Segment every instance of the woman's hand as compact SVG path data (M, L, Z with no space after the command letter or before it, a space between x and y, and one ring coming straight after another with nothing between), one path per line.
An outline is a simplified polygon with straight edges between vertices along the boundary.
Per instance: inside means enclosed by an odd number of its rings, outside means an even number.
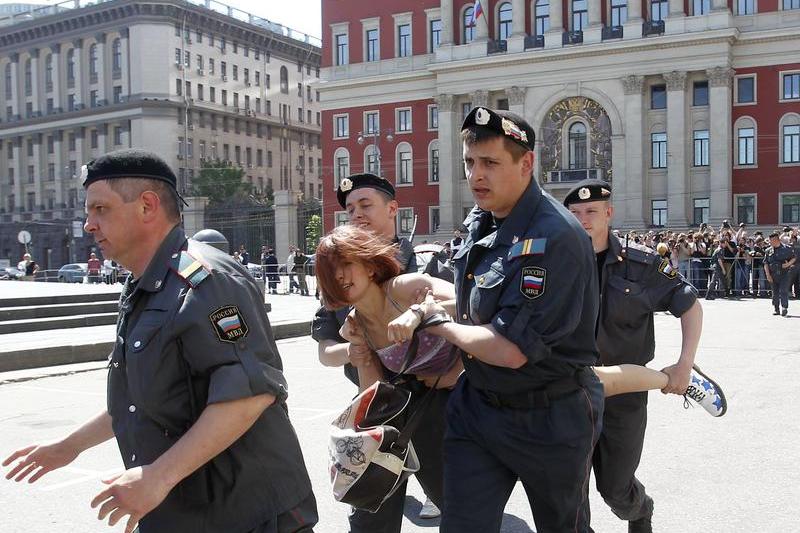
M437 313L446 313L445 308L436 300L432 291L429 288L421 305L424 312L423 320Z
M348 349L348 360L355 368L371 366L373 360L374 354L367 344L365 336L360 326L356 321L354 316L351 312L346 318L339 332L340 336L349 342Z

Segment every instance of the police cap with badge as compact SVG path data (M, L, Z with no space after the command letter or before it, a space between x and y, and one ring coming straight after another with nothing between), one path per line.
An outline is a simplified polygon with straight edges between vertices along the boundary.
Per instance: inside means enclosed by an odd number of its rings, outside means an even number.
M385 179L376 175L369 173L363 173L361 174L355 174L342 179L337 190L337 199L342 208L346 208L346 199L350 192L363 188L371 188L386 193L391 199L395 199L395 190L391 183Z
M93 160L82 166L80 178L83 187L87 188L93 183L101 180L121 178L135 178L157 180L167 183L183 203L188 205L177 191L177 179L174 173L166 162L154 153L139 149L125 149L107 153Z
M563 202L566 207L572 204L599 201L610 200L611 196L611 187L609 183L603 180L597 179L587 179L579 182L568 192Z
M503 110L494 110L483 107L475 107L465 118L462 125L462 131L468 129L476 127L481 127L505 137L530 151L534 151L535 137L534 132L530 125L521 117L509 111Z

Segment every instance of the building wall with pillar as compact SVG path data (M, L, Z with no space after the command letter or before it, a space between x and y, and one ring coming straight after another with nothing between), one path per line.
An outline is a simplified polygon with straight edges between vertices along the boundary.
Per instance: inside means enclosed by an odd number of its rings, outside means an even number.
M660 226L683 228L737 218L740 211L749 217L749 199L738 196L756 194L755 223L762 225L800 222L782 219L784 210L792 215L800 174L794 162L778 161L778 140L800 120L800 96L781 97L783 77L798 70L796 50L800 48L800 10L782 10L777 2L759 1L757 13L738 13L738 2L713 1L707 13L693 13L693 4L682 0L663 3L663 12L654 12L652 2L628 2L623 18L604 1L582 14L572 11L572 1L551 1L545 25L531 1L483 1L484 14L466 35L463 22L465 11L474 3L462 0L445 0L419 8L412 1L342 11L338 2L323 0L323 41L331 45L324 51L321 93L325 119L323 130L324 188L336 189L335 154L345 143L333 137L333 118L371 104L397 109L412 101L436 102L438 113L439 197L429 204L439 208L440 229L422 226L422 234L440 238L449 233L473 204L461 167L460 123L471 106L507 107L526 118L537 133L535 178L556 197L561 197L577 180L591 175L608 179L614 184L617 226L633 228ZM737 165L738 133L750 118L756 123L755 164ZM383 44L386 32L398 40L398 24L412 24L413 55L398 57L396 46ZM756 73L757 103L737 104L738 77ZM360 51L366 30L378 27L381 33L381 54L368 62ZM431 189L415 180L414 188L403 193L417 204ZM506 2L512 9L505 39L500 40L500 11L508 12ZM351 54L337 57L336 36L346 34ZM326 228L337 221L335 203L325 203ZM439 47L427 48L436 29Z

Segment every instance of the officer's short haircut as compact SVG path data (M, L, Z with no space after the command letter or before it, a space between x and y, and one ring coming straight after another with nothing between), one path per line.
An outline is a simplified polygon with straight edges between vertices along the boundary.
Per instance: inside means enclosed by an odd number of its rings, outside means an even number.
M131 202L137 199L144 191L151 191L157 194L160 200L169 221L175 223L180 222L180 201L176 192L169 184L161 180L141 178L117 178L106 180L110 188L116 193L120 195L125 203Z
M769 238L771 239L776 238L776 239L780 238L780 232L775 231L771 233L770 232Z
M398 275L401 271L401 266L396 258L397 250L396 246L383 240L376 234L352 225L344 225L336 228L322 238L316 250L316 275L323 302L326 308L333 310L353 304L347 300L346 294L336 277L337 268L348 263L359 263L372 269L374 273L373 282L381 284Z
M493 130L483 127L471 126L461 131L461 141L469 146L497 138L502 138L504 142L504 147L511 154L513 163L518 162L528 151L518 143L513 141L507 136Z

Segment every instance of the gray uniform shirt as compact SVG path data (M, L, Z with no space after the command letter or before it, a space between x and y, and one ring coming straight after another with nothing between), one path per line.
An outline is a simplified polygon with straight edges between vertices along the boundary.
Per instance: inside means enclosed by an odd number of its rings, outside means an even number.
M180 225L169 233L140 280L126 282L121 298L117 341L109 358L108 409L125 468L150 464L163 454L192 426L206 405L270 393L277 399L241 438L175 487L163 502L140 521L140 533L214 532L234 533L252 530L299 504L312 490L300 449L285 406L287 384L282 372L282 364L265 311L262 291L243 267L225 254L205 244L187 240Z

